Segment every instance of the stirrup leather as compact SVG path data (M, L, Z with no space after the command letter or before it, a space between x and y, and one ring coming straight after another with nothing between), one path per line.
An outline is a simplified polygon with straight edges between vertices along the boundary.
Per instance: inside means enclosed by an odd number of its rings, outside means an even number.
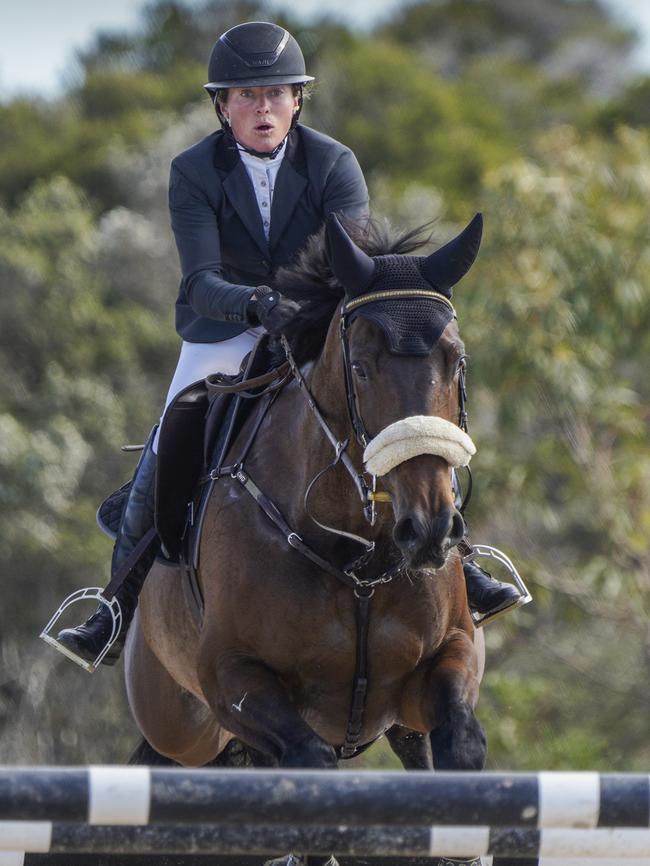
M72 592L61 604L41 633L39 637L52 646L57 650L90 673L94 672L101 663L116 641L120 633L123 619L122 612L118 600L114 597L109 601L102 594L104 590L99 587L89 587ZM79 601L94 600L104 605L109 609L112 619L112 628L110 636L107 642L93 661L89 662L56 640L50 633L55 624L69 607Z
M463 546L462 555L463 562L476 560L478 558L488 558L496 561L504 567L511 575L520 595L517 601L500 610L491 613L483 614L477 611L471 611L471 617L477 629L493 621L500 616L510 612L532 601L532 596L512 561L504 552L495 547L482 544L467 544Z

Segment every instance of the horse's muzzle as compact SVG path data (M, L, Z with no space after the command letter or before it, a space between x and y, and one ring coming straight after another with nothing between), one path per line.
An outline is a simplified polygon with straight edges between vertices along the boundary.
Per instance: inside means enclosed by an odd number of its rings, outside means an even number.
M437 516L428 519L421 513L414 511L400 518L394 527L393 534L394 540L410 568L432 567L438 569L444 566L451 550L462 540L465 530L464 519L457 509L443 508Z

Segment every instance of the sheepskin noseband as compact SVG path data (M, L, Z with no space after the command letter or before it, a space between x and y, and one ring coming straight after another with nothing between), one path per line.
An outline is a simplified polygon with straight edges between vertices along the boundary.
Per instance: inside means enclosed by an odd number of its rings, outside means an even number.
M423 454L432 454L444 458L450 466L456 468L468 465L472 456L476 452L476 448L470 436L453 423L436 416L411 416L393 423L381 431L366 447L364 453L364 461L367 472L376 476L383 476L392 469L411 458Z

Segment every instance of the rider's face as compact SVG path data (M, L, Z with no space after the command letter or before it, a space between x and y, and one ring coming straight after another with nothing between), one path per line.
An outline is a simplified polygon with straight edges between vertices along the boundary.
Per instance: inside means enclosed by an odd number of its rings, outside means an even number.
M271 151L281 143L289 131L294 113L299 109L299 99L294 95L292 86L288 84L264 86L229 88L227 102L219 104L222 114L229 121L235 138L244 146L262 152Z

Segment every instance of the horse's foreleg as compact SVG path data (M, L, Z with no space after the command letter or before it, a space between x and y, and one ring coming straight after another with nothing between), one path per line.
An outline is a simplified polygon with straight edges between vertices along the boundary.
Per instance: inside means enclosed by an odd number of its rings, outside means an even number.
M422 714L429 729L434 768L439 769L482 769L485 763L487 743L483 729L473 713L478 699L479 671L477 655L473 642L463 631L454 633L427 666L420 697Z
M218 655L218 664L211 649L202 652L199 662L199 675L202 688L220 724L252 748L266 754L275 765L282 767L313 768L336 767L336 755L334 749L316 734L300 715L279 676L260 661L245 656L240 652L222 653Z
M220 727L204 703L180 685L168 672L146 642L140 621L140 614L138 610L128 634L125 658L125 674L129 703L135 720L141 732L154 751L180 764L188 766L200 766L210 761L221 752L232 738L228 731Z

